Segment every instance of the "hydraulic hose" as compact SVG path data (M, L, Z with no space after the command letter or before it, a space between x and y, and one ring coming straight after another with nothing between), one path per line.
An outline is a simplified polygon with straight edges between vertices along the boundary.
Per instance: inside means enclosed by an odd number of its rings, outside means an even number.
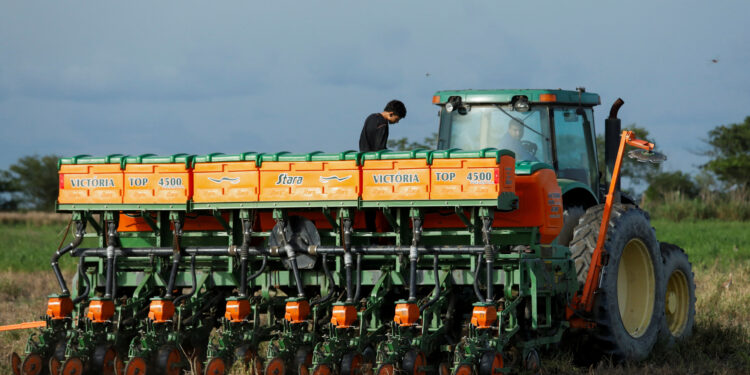
M63 295L68 295L70 293L59 267L58 261L61 256L77 247L82 243L84 236L86 224L85 221L76 221L76 231L74 239L71 243L63 248L56 251L51 258L50 263L52 267Z
M483 258L483 254L481 253L477 255L476 262L476 267L474 271L473 284L474 291L478 301L480 301L484 300L484 298L479 288L478 279L481 266Z
M240 253L240 284L239 297L245 298L247 294L247 276L248 250L250 242L251 230L251 225L249 219L243 219L243 242L241 246Z
M311 303L311 306L327 302L334 294L334 290L336 287L335 282L327 264L327 254L322 254L322 264L325 275L328 281L329 289L328 293L324 297L317 301Z
M247 282L249 282L260 276L264 271L266 267L267 263L268 256L264 254L262 257L262 263L260 267L256 272L249 276Z
M441 293L438 267L439 263L439 254L434 254L433 266L433 270L435 282L435 286L432 298L426 303L420 307L420 313L424 311L428 307L436 302L439 298Z
M79 263L77 273L78 271L79 278L83 279L86 286L84 291L76 297L73 301L74 305L84 300L88 299L88 295L91 289L91 284L89 279L85 273L84 266L84 257L79 257Z
M181 224L179 220L174 220L173 255L173 262L168 281L167 288L164 298L169 299L173 297L172 293L176 279L177 274L179 269L179 264L181 260L180 234L181 228Z
M181 300L192 297L196 292L197 288L196 265L196 256L194 253L191 257L191 266L192 288L190 294L184 294L176 298L173 302L176 307Z
M356 257L356 287L355 291L354 300L355 302L359 300L360 295L361 283L361 266L362 254L358 253Z
M108 231L107 240L107 249L106 251L107 263L105 285L105 292L103 297L107 299L113 298L113 290L115 282L115 246L117 243L117 225L116 221L112 220L107 222Z
M354 302L352 279L352 265L353 261L351 251L351 240L352 230L351 219L344 217L342 226L343 234L344 262L345 268L346 290L346 302L350 303Z

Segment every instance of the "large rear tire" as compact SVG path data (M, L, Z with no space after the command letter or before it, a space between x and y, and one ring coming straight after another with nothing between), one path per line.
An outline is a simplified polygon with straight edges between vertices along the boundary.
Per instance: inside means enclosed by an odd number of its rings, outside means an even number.
M658 243L647 214L635 206L617 204L612 207L604 248L604 264L602 270L600 287L596 293L591 317L597 325L589 337L593 340L593 348L602 355L611 357L616 361L641 360L648 356L657 340L664 309L664 289L663 265ZM580 221L570 245L580 285L585 283L592 255L596 245L604 209L603 204L589 208Z
M665 312L660 331L660 338L665 345L670 346L691 336L695 317L695 290L694 275L692 271L692 267L684 250L673 244L662 242L660 247L664 265L665 285Z

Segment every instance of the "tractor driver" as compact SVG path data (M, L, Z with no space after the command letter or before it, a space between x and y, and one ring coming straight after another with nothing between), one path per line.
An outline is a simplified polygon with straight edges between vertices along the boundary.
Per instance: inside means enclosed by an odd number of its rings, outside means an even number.
M521 140L524 134L524 125L515 119L511 119L508 125L508 131L501 139L499 143L499 148L513 151L516 155L516 160L523 160L536 161L537 159L531 151L530 153L529 146L524 145ZM532 146L536 146L533 143Z

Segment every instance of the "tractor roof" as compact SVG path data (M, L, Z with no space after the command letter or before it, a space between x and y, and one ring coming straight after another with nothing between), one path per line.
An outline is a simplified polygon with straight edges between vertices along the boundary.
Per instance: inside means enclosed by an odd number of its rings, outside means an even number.
M600 98L598 94L586 92L580 93L578 91L555 89L511 89L489 90L477 90L470 89L466 90L453 90L439 91L433 96L433 104L442 104L447 102L450 97L455 96L459 96L463 102L480 104L481 103L510 103L514 97L521 96L526 96L529 102L534 103L550 103L571 104L575 105L579 104L579 99L581 105L590 106L601 104Z

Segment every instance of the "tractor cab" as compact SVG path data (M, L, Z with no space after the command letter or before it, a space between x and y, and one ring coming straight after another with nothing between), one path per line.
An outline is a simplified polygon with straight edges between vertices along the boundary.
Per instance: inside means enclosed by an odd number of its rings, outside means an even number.
M440 106L440 119L438 149L453 149L475 150L487 148L509 149L515 153L517 161L536 161L548 164L554 168L561 185L567 185L570 189L563 188L563 192L578 187L589 191L585 200L597 200L599 181L593 114L593 106L600 104L599 95L580 89L576 91L562 90L472 90L438 91L433 98L433 103Z

